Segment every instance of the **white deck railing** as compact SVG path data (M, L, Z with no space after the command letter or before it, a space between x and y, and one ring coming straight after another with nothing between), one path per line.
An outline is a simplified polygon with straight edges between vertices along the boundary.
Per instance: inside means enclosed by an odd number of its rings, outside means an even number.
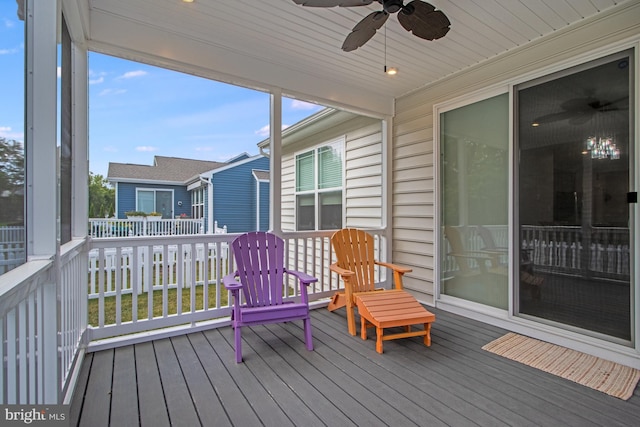
M164 219L148 216L150 217L139 217L135 219L95 218L89 219L89 235L93 238L121 237L169 235L195 235L204 233L204 219L184 219L180 218L172 219ZM218 230L216 223L215 228Z
M549 271L576 275L585 273L613 279L628 280L630 272L630 258L629 229L614 227L591 227L586 237L583 228L576 226L523 226L520 238L522 248L537 271ZM466 251L482 251L485 245L475 226L460 227ZM504 226L486 226L491 232L497 247L508 248L508 228ZM452 256L446 256L443 267L445 272L457 270L456 259ZM506 251L500 260L506 264L508 261ZM448 247L446 253L452 252Z
M238 234L208 234L195 236L113 238L93 239L90 243L88 274L88 284L90 340L95 341L162 328L194 328L213 319L227 319L230 314L228 294L222 283L222 277L233 269L233 258L229 248L231 242ZM300 270L317 277L319 281L308 292L311 301L329 297L342 286L337 275L329 273L329 265L333 256L329 240L331 232L283 233L287 246L286 264L289 269ZM377 238L377 242L382 242L381 231L371 231ZM382 243L377 243L375 248L383 248Z
M86 262L85 240L65 244L58 263L51 260L31 261L0 276L0 341L2 345L2 368L0 372L0 404L58 404L69 385L70 376L78 359L79 350L86 324ZM60 273L62 286L57 288L55 278Z
M630 258L629 229L617 227L590 227L587 236L581 227L571 226L523 226L522 233L522 247L530 251L533 264L537 269L576 274L586 271L605 277L624 280L628 280L630 273Z

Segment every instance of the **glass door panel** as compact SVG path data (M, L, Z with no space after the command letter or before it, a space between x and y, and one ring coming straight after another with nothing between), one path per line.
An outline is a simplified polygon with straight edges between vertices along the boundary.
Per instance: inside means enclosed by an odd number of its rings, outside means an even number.
M442 294L506 310L508 306L508 243L509 98L507 93L445 112L440 115L440 145L441 149L440 168L442 217L440 282Z
M168 219L173 218L173 195L172 191L164 191L158 190L155 192L156 202L156 206L155 211L161 213L163 219Z
M630 179L632 121L630 117L632 68L633 61L629 51L520 86L517 90L518 119L516 161L518 195L516 229L519 240L518 272L516 279L517 312L547 321L625 340L631 340L632 311L630 273L631 246L630 233L630 210L627 201Z

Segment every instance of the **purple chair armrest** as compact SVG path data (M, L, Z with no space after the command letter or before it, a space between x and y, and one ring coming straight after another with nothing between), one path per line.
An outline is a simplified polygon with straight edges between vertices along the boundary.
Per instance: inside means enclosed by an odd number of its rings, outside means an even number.
M232 291L241 289L242 288L242 284L236 280L236 273L232 273L234 274L229 274L223 277L223 284L228 291Z
M285 272L294 276L298 278L302 284L306 285L307 286L310 284L318 281L318 279L303 272L292 270L285 270Z

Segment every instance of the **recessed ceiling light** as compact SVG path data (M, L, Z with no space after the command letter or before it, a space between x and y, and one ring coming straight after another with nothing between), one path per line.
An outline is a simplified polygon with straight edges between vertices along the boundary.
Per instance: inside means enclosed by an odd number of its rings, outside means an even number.
M183 2L188 3L192 3L195 1L193 0L182 0Z

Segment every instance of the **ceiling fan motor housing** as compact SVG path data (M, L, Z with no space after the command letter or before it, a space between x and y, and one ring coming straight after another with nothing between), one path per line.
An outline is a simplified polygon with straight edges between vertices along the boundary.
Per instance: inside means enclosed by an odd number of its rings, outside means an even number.
M398 12L399 10L403 8L403 0L384 0L383 3L383 10L388 13L390 14Z

